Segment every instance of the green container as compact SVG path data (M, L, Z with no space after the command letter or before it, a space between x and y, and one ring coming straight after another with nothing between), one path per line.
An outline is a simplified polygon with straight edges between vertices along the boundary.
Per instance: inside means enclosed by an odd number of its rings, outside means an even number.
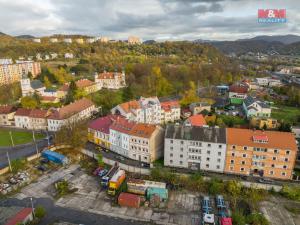
M167 200L168 198L168 190L164 188L150 187L147 190L147 199L150 200L150 198L154 195L155 195L159 196L161 200Z

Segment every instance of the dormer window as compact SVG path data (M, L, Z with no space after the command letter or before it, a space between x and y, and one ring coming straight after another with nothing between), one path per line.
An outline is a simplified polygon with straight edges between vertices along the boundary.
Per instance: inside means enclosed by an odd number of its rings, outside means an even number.
M253 138L253 142L258 143L268 143L268 139L267 135L254 135Z

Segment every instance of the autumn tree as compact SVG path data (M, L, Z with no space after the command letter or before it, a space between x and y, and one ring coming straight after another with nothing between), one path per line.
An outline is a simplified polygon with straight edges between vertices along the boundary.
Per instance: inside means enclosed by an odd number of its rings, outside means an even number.
M190 81L189 85L189 89L187 90L183 93L183 96L180 102L182 106L187 106L192 103L194 102L198 102L199 101L199 97L197 95L197 91L195 83L192 81Z
M76 92L78 89L75 82L73 81L71 81L69 87L66 97L65 101L67 105L68 104L72 102L74 102L75 98Z
M172 86L169 82L162 74L160 67L156 66L155 66L153 67L152 68L151 74L148 78L148 88L149 94L153 95L154 94L157 96L166 96L171 94L173 90Z
M46 88L50 88L52 86L51 82L50 82L48 77L46 77L48 76L44 77L44 84Z
M38 104L37 100L33 97L29 96L24 96L26 97L21 98L21 104L23 108L33 109L37 108Z

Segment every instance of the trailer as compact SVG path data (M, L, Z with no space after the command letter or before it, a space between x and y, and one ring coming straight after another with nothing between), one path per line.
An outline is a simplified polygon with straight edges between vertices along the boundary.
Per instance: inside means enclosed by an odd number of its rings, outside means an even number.
M115 165L112 167L111 168L106 175L101 178L101 186L107 188L109 184L110 179L112 178L115 173L119 170L119 166L117 165Z
M222 209L226 208L225 202L223 196L221 195L217 195L216 198L216 204L218 209Z
M142 195L146 195L146 192L148 188L159 188L166 189L166 183L161 182L149 181L150 180L132 179L132 178L127 180L127 191L131 193Z
M118 170L113 176L110 180L109 183L108 194L114 196L116 195L116 191L117 192L124 181L126 177L125 175L125 171L123 170Z
M202 212L205 214L211 214L212 210L211 202L208 196L204 196L203 200L202 201Z
M64 165L64 166L68 164L69 162L68 158L65 156L59 153L52 151L48 150L44 150L41 155L42 155L42 157L50 161L55 163Z

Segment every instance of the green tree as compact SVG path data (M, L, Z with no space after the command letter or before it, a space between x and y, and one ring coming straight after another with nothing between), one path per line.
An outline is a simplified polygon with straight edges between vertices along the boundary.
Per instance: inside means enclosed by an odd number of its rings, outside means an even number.
M104 163L102 154L97 154L97 160L98 164L100 167L104 167L105 164Z
M226 189L229 194L231 197L232 208L236 208L237 200L241 193L241 184L238 182L234 180L231 180L227 182Z
M21 100L21 104L23 108L33 109L37 108L38 104L37 100L35 98L28 96L24 96L26 97L22 97Z
M124 88L122 94L122 100L125 102L133 99L134 97L131 86L127 86L129 87Z
M246 219L242 212L241 211L237 209L238 210L235 210L232 214L233 225L245 225L246 223Z
M246 220L247 224L254 225L268 225L270 224L269 221L265 218L263 214L255 212L256 213L253 213L246 217Z
M72 80L70 83L69 88L67 93L66 98L65 100L66 104L70 104L70 103L75 101L75 96L78 89L76 85L75 81Z
M44 217L46 215L46 211L44 207L40 205L39 205L35 208L34 212L36 217L40 219Z
M50 82L48 77L46 77L48 76L44 77L44 84L46 88L50 88L52 86L51 82Z

